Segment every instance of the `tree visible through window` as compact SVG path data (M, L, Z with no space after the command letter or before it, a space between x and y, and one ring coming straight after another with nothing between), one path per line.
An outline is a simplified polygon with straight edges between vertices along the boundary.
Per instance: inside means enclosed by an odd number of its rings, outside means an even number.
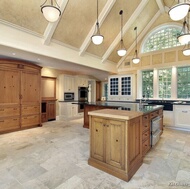
M165 49L178 46L182 45L178 42L177 36L180 35L181 31L181 28L177 26L172 26L168 25L170 26L161 27L160 29L155 29L157 30L152 32L152 33L147 39L144 43L142 50L142 52L149 52L158 50Z
M153 98L153 70L149 70L145 71L142 71L142 97L149 98Z
M180 67L178 68L177 69L177 97L180 98L185 99L190 98L190 67Z

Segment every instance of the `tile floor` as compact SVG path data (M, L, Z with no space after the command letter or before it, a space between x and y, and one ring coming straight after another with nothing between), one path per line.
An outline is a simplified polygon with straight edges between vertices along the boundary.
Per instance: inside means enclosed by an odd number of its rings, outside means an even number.
M87 162L89 155L89 130L82 127L83 119L76 119L78 120L64 121L56 121L45 123L42 127L6 134L0 135L0 189L171 189L190 189L190 132L185 132L167 129L166 128L157 146L147 154L142 165L130 181L126 182L101 171L88 165Z

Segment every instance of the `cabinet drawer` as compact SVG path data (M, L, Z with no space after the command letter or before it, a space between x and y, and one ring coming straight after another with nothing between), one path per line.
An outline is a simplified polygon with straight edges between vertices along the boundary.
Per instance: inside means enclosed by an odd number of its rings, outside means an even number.
M143 142L142 147L142 153L144 157L146 154L150 149L150 138L147 139L147 140Z
M27 115L36 114L40 113L40 106L36 106L38 105L34 106L22 106L21 112L22 110L22 115Z
M162 116L163 114L163 109L159 109L158 112L159 110L159 115Z
M23 116L21 122L21 127L25 127L39 125L40 123L40 116L38 115L33 115L31 116Z
M148 130L144 133L143 133L142 137L142 141L144 141L149 138L150 138L150 131Z
M11 116L18 116L20 113L19 107L6 107L4 108L0 108L0 117Z
M7 131L12 129L16 129L20 128L20 118L18 117L14 117L10 118L1 118L0 121L0 131Z
M145 130L150 130L150 123L148 122L143 123L145 122L141 123L143 124L142 127L142 132L147 131Z
M150 119L151 119L159 115L159 110L155 111L151 113L150 114Z

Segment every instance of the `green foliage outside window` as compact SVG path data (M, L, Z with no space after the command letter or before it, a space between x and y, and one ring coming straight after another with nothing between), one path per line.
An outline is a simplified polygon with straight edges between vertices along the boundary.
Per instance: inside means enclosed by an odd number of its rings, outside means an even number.
M180 98L185 99L190 98L190 67L180 67L178 68L177 69L177 98Z
M172 70L171 68L169 69L163 69L158 71L159 77L159 98L171 98L171 86L172 74Z
M167 26L169 27L161 28L159 31L155 32L145 41L143 50L144 54L145 52L149 52L158 50L165 49L182 45L178 42L177 36L180 35L181 31L182 30L177 27L173 26Z
M145 71L142 71L142 97L149 98L153 98L153 70L149 70Z

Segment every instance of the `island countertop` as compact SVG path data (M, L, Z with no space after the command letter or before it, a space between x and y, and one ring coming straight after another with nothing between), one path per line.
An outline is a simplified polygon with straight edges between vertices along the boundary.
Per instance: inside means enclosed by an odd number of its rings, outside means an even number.
M102 110L97 110L88 112L88 115L98 116L102 116L108 118L113 118L125 120L129 120L140 116L144 113L141 112L127 111L118 110L114 109L100 109Z

